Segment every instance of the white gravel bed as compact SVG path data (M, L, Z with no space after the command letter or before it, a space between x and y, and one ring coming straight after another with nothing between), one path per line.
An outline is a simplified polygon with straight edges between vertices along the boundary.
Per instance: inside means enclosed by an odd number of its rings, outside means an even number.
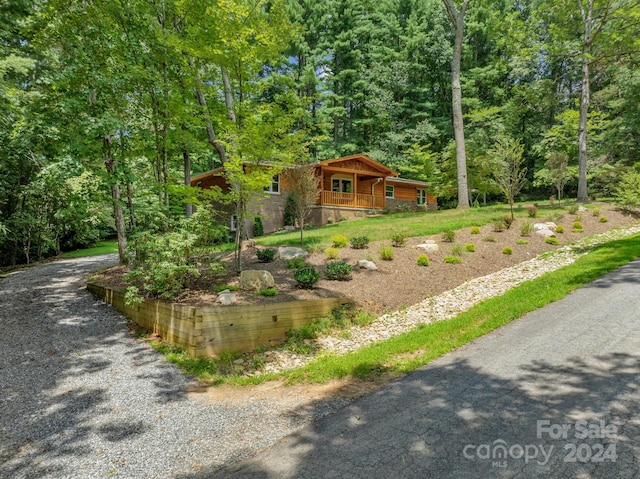
M222 465L255 453L301 427L310 420L340 405L336 400L299 405L294 398L283 405L261 399L239 402L207 400L186 392L192 381L147 345L131 336L125 318L109 306L93 297L85 288L87 272L115 263L115 256L59 261L15 272L0 281L0 479L39 478L190 478L213 474Z
M278 372L307 364L321 354L343 354L373 343L385 340L402 333L410 331L420 324L426 324L451 318L484 300L501 295L524 282L538 277L548 272L554 271L572 263L586 252L587 248L610 241L622 238L640 232L640 224L590 236L552 252L543 254L533 259L485 276L468 281L454 289L426 299L419 303L403 310L381 316L368 325L350 328L348 338L332 335L323 336L313 341L317 349L308 354L298 354L283 350L274 351L269 357L269 361L264 368L264 372Z

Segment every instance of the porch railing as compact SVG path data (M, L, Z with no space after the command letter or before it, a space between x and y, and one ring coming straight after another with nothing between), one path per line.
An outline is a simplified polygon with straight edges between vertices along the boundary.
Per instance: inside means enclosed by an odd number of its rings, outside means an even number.
M320 204L326 206L338 206L373 209L385 209L385 198L371 195L358 194L338 192L328 191L322 191Z

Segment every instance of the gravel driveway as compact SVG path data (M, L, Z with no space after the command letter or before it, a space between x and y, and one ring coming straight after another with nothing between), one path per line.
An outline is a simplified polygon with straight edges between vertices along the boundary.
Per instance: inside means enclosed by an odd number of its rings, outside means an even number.
M115 255L64 260L15 272L0 281L0 478L98 478L105 477L140 478L197 477L200 470L214 471L223 465L256 452L338 405L330 402L318 402L309 407L290 401L283 405L260 399L239 403L223 400L205 400L187 392L192 381L143 342L132 337L124 317L86 291L85 284L88 272L116 263Z

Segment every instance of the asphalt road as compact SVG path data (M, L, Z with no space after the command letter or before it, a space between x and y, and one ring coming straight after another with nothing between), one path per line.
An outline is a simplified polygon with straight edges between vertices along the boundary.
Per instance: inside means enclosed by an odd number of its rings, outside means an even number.
M460 349L293 434L255 457L211 473L210 477L235 478L526 478L640 478L640 261L635 261L566 297Z

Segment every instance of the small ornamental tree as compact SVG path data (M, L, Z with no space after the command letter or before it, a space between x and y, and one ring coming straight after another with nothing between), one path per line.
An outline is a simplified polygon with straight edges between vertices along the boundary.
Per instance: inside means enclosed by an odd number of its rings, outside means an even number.
M506 197L510 207L511 218L514 219L513 208L515 198L519 193L526 182L526 169L523 165L523 156L524 148L520 141L505 137L498 140L494 146L492 151L495 161L494 177L501 191Z
M283 175L288 186L292 200L292 211L296 221L300 230L300 244L304 243L303 233L306 220L311 212L311 208L315 205L320 194L319 184L320 179L315 173L315 166L308 164L296 165L285 170Z

